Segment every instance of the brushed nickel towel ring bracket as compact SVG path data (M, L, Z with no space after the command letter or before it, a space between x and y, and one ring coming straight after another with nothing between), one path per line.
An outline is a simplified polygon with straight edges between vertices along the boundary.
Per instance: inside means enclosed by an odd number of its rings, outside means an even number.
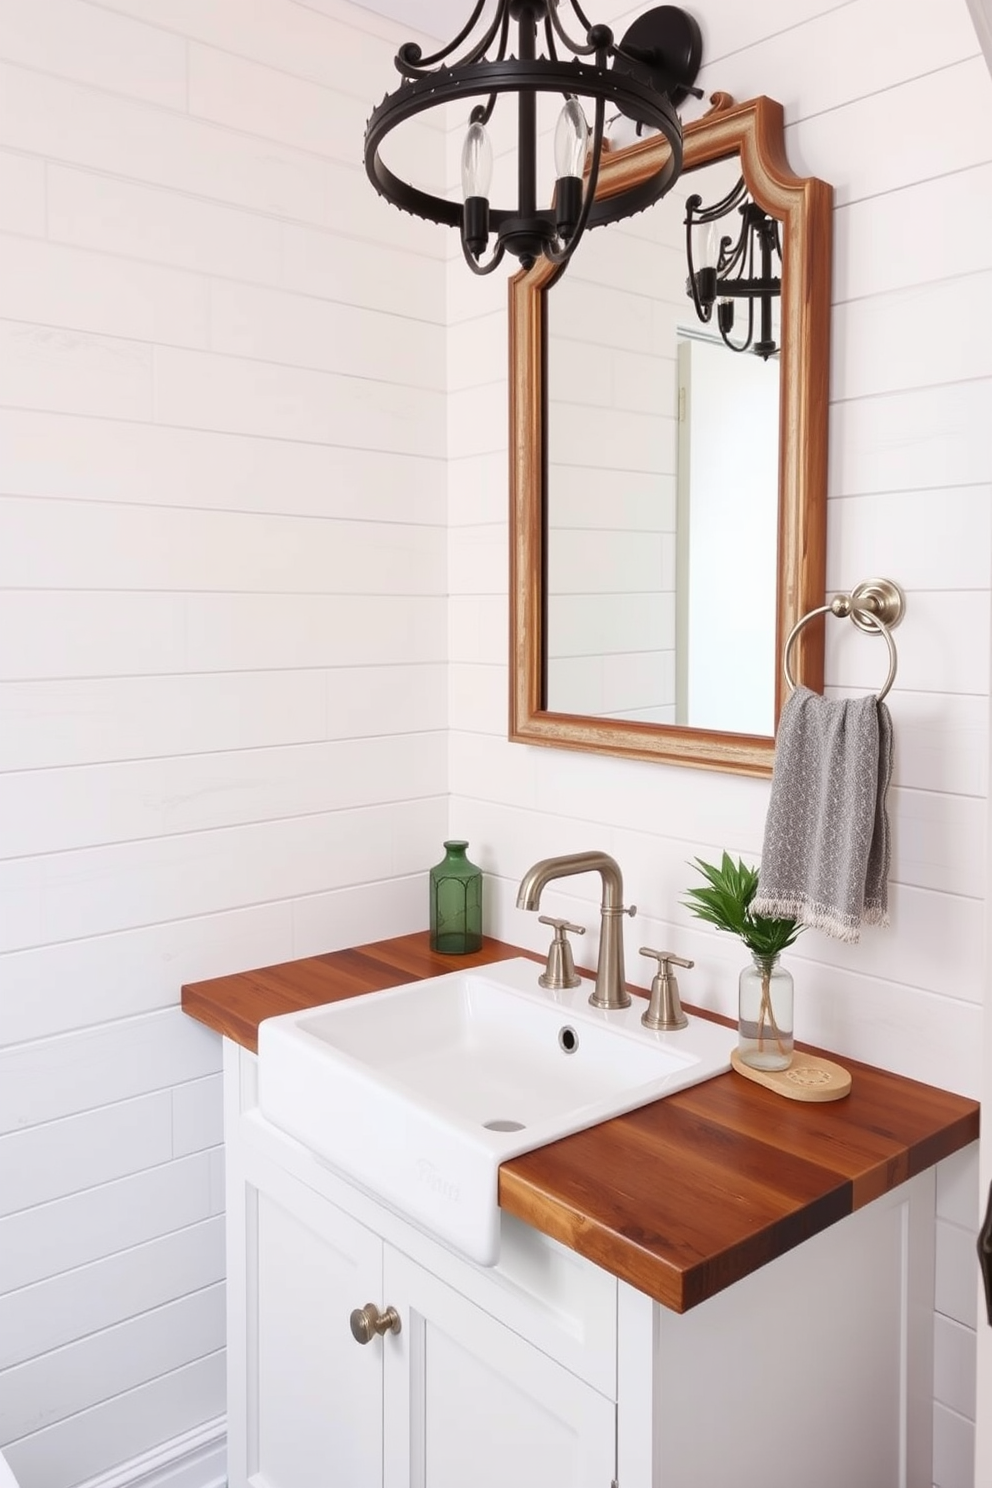
M796 637L806 624L819 615L831 613L841 618L848 618L863 631L870 634L881 634L886 641L889 655L889 671L883 686L877 695L880 702L887 695L895 679L897 668L897 651L890 631L902 620L905 610L905 598L897 585L889 579L871 579L860 584L849 594L839 593L828 603L809 612L800 619L789 634L784 650L784 673L791 691L797 685L790 671L790 652Z

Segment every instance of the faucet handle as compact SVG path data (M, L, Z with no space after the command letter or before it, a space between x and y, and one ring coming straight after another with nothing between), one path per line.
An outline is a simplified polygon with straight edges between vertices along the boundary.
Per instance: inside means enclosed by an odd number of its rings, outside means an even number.
M671 963L686 969L694 968L694 961L681 958L668 951L661 951L646 947L640 947L640 954L657 959L660 964L660 974L668 974L666 963Z
M654 1030L675 1030L687 1027L688 1019L681 1007L677 979L670 969L673 964L688 969L694 967L694 961L679 957L670 951L661 951L648 947L640 947L640 954L658 959L659 969L652 983L649 1004L641 1019L643 1025Z
M538 922L553 927L557 931L562 931L578 934L585 934L585 927L574 924L564 919L546 916L538 916Z
M539 923L554 927L555 935L548 952L546 970L538 979L539 985L551 990L579 987L581 980L575 972L571 947L567 939L567 932L583 935L586 927L573 924L564 919L539 915Z

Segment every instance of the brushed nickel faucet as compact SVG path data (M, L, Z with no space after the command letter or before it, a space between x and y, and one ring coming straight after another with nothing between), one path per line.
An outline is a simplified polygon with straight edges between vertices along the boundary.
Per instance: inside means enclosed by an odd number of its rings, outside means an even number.
M614 858L600 851L588 851L540 860L527 871L520 884L516 901L518 908L533 911L538 909L543 888L552 880L589 871L599 871L602 880L601 931L595 988L588 1000L593 1007L615 1009L630 1006L631 999L625 985L624 955L621 917L626 914L634 915L637 907L624 908L621 870Z

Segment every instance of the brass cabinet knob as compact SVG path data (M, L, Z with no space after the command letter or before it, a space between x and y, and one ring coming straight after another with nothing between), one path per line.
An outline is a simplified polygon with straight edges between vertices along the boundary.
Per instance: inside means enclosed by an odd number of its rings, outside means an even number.
M353 1310L349 1318L352 1335L359 1344L369 1344L374 1336L392 1332L398 1334L401 1330L401 1321L396 1309L389 1305L381 1314L375 1304L370 1302L362 1308Z

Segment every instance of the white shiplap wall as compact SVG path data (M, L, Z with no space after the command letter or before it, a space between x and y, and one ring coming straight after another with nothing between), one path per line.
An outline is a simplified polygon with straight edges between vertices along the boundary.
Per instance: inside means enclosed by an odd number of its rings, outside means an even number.
M446 831L445 242L379 203L359 164L365 111L390 74L397 31L340 0L316 7L287 0L0 0L0 1442L26 1487L67 1488L177 1437L202 1453L223 1402L223 1245L219 1041L177 1011L180 983L423 926L423 873ZM443 169L442 137L423 127L415 147L437 178Z
M222 1262L216 1041L175 1012L179 983L423 925L422 871L450 823L489 871L490 929L536 947L544 934L512 908L516 878L535 857L599 843L617 853L642 912L627 943L670 940L698 959L688 997L731 1011L738 957L679 910L688 857L722 847L757 853L768 789L763 783L506 745L506 282L441 269L438 234L378 204L357 163L363 115L388 80L397 33L340 0L0 0L0 985L0 1439L26 1484L70 1485L211 1421L222 1411ZM933 20L918 0L899 12L878 1L771 0L757 9L708 0L706 84L783 101L793 162L837 187L829 580L839 587L881 570L906 585L911 611L899 635L893 927L852 949L812 940L796 952L802 1035L931 1081L975 1091L983 977L989 562L989 282L989 86L961 0ZM969 1154L941 1170L935 1482L966 1488L974 1401L973 1291L960 1286L973 1241L974 1165ZM830 678L838 686L872 685L878 665L870 646L831 635ZM558 905L596 930L591 884ZM431 162L438 142L425 130L414 145ZM445 412L450 506L445 554ZM455 725L446 769L446 706Z
M701 12L707 62L700 82L743 99L763 92L784 103L791 163L835 187L828 584L843 589L879 572L905 587L909 612L898 633L899 675L890 699L896 734L895 776L889 800L894 852L890 887L891 927L848 947L811 932L794 950L798 1032L805 1039L948 1088L978 1095L987 928L984 828L987 796L992 366L992 85L964 0L942 8L938 27L923 0L894 9L890 0L769 0L759 7L709 0ZM769 786L730 776L511 745L505 741L507 538L501 502L505 368L470 351L502 345L506 311L500 293L465 285L458 265L450 273L452 409L451 518L451 781L453 818L492 875L488 929L513 942L543 950L545 931L514 906L516 883L530 862L550 854L601 846L619 858L637 915L626 945L671 946L697 963L682 981L685 999L733 1014L740 949L694 921L679 902L692 879L689 861L727 849L758 859ZM973 1151L940 1171L934 1481L941 1488L972 1488L977 1168ZM867 639L836 622L828 633L827 682L840 691L879 686L886 663ZM586 925L582 962L596 964L598 883L591 877L550 886L541 909ZM627 973L647 986L652 968L630 953ZM615 21L620 7L599 6L596 17Z

